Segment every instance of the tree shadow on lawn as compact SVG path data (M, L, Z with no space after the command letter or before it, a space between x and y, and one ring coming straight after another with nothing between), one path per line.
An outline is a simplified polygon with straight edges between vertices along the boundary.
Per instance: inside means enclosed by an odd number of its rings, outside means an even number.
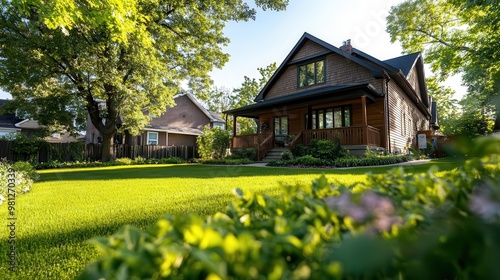
M302 174L307 175L336 174L348 175L349 174L357 175L368 174L379 174L386 173L399 165L383 166L373 166L344 169L326 168L272 168L248 166L211 166L195 164L183 164L181 165L151 165L129 166L121 166L83 169L78 169L50 170L50 172L41 172L41 181L56 181L63 180L67 181L78 180L102 180L154 178L199 178L204 179L228 177L268 176L271 177L283 175L298 175ZM451 170L459 166L464 162L464 158L446 158L431 161L424 164L408 166L403 166L406 172L411 173L418 173L425 172L433 165L437 165L441 171Z

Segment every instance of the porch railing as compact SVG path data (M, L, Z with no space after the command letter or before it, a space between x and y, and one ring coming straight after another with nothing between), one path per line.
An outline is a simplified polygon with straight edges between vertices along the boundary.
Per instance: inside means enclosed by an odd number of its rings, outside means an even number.
M325 139L332 140L339 138L341 145L365 145L380 146L380 130L370 126L365 127L346 127L340 128L322 129L308 130L302 131L302 144L307 145L313 140L316 139L321 140Z
M274 138L272 134L271 133L258 147L258 161L262 160L263 158L274 146L273 138Z

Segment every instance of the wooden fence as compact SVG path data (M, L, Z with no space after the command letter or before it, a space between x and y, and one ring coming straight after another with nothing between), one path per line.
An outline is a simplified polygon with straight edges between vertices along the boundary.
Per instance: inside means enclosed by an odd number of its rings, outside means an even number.
M10 161L26 161L32 159L39 162L46 162L55 160L64 161L93 161L100 160L101 148L101 144L65 143L50 143L40 148L36 154L32 155L14 153L12 147L13 141L0 141L0 158L6 158ZM129 158L133 159L140 157L147 159L156 159L172 157L177 157L187 159L195 158L199 157L196 147L188 146L168 146L146 145L130 145L114 144L114 154L116 158Z

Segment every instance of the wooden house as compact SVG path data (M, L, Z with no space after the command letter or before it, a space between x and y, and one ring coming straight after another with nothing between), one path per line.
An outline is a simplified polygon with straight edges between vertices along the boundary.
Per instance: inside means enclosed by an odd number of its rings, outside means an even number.
M256 98L254 104L226 111L225 113L233 116L234 120L241 117L257 119L260 125L258 133L254 135L238 136L234 125L232 148L257 148L260 161L269 151L290 141L290 147L299 144L308 145L312 139L340 139L341 144L355 154L363 153L367 147L374 149L384 149L391 153L403 153L409 146L416 145L417 132L421 130L430 130L438 124L431 123L431 101L426 88L422 53L409 54L382 61L354 48L349 39L338 48L305 32Z

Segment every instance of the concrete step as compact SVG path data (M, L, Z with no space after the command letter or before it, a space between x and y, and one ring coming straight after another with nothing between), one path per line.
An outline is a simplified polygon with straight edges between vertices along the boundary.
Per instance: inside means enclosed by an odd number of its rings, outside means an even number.
M272 148L274 149L270 150L262 160L262 162L268 162L274 160L279 160L281 159L281 155L284 151L288 151L290 149L286 148Z

